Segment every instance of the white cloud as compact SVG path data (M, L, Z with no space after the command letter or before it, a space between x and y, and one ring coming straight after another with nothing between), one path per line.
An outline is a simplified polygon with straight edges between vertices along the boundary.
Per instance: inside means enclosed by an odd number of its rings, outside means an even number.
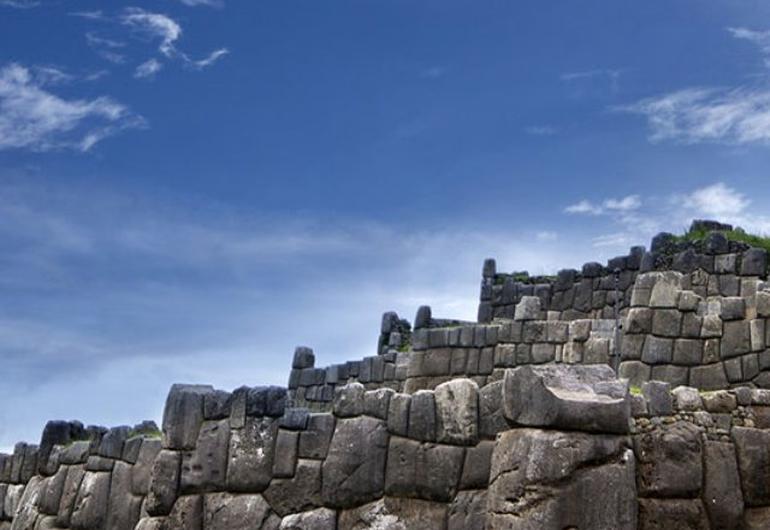
M770 142L770 90L752 89L738 89L726 90L702 88L690 88L657 97L644 99L634 104L616 108L617 110L646 116L651 131L650 140L654 142L668 140L690 144L706 142L712 142L732 144L765 143Z
M124 14L120 17L123 24L146 34L151 37L160 39L159 51L167 57L173 57L177 54L174 44L182 35L182 28L175 20L164 14L149 12L139 8L131 7L125 9Z
M685 207L690 208L700 215L712 216L720 218L734 218L742 214L751 202L745 195L727 186L723 183L716 183L716 184L701 188L688 195L684 196L682 202Z
M567 206L564 210L565 213L572 214L581 214L600 215L613 212L617 213L628 212L638 209L641 205L641 198L637 195L630 195L620 199L612 198L604 200L601 204L596 204L586 199L581 200L577 203Z
M620 232L598 236L592 239L592 245L595 247L617 247L628 246L632 241L628 233Z
M728 27L727 29L735 38L749 41L756 45L764 55L770 55L770 31L756 31L741 27ZM765 58L765 64L770 67L770 58Z
M222 7L224 3L222 0L179 0L182 4L193 7L198 6Z
M184 58L189 64L191 66L196 69L202 69L212 65L222 57L228 54L230 52L226 48L222 48L214 51L205 58L197 61L191 60L185 56Z
M70 16L74 16L91 20L101 20L105 18L103 12L100 10L92 10L90 11L83 11L73 12L69 13Z
M558 238L558 233L551 231L541 231L536 233L536 239L539 241L556 241Z
M106 97L84 100L80 99L70 100L64 99L48 91L29 69L21 65L13 63L0 69L0 149L28 149L38 151L47 151L61 149L89 150L96 142L121 130L142 125L144 120L130 112L126 106Z
M138 66L135 70L134 77L142 79L155 77L153 76L162 69L163 65L156 58L151 58Z

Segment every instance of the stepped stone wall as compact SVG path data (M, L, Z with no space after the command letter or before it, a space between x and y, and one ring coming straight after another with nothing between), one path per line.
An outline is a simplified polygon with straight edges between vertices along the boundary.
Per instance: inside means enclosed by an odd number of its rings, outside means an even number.
M203 385L173 385L167 399L160 431L152 422L109 429L62 421L48 422L38 445L19 443L11 455L0 455L0 530L304 530L461 530L770 529L770 305L766 252L730 242L718 231L695 243L682 243L666 233L654 238L651 252L635 246L629 255L546 278L498 274L493 260L484 264L479 322L434 318L428 306L419 308L413 325L393 312L384 314L374 356L321 368L309 347L296 348L287 387L242 387L230 392ZM615 285L620 294L615 318ZM619 360L618 377L609 365Z

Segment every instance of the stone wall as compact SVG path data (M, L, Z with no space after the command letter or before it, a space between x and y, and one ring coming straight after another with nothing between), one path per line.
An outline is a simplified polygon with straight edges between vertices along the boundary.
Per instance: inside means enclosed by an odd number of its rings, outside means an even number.
M175 385L167 397L161 440L146 427L85 430L77 423L51 422L38 447L20 444L14 454L0 457L3 528L15 530L72 529L92 530L391 529L483 530L563 528L620 529L668 528L715 529L767 529L770 519L770 391L746 387L710 392L658 382L646 382L639 393L630 393L627 381L617 380L608 367L546 364L505 370L501 378L481 388L471 379L458 378L410 395L383 388L368 391L359 382L337 387L330 412L319 413L287 406L287 391L274 387L241 388L231 393L204 386Z

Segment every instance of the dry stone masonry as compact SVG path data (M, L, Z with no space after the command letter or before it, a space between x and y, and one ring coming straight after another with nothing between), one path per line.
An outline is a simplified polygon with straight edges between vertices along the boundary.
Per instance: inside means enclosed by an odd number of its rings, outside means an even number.
M203 385L173 385L167 398L161 429L151 422L108 429L69 421L49 421L38 445L19 443L10 455L0 455L0 530L382 530L535 530L770 529L770 290L765 252L726 240L723 225L700 222L711 231L703 240L683 244L665 233L654 238L651 252L635 246L629 255L549 277L531 278L524 273L498 274L493 260L484 263L478 323L434 318L429 307L420 307L413 325L393 312L384 314L375 356L319 368L309 347L296 348L287 387L242 387L230 392ZM620 355L619 378L608 363L616 351Z

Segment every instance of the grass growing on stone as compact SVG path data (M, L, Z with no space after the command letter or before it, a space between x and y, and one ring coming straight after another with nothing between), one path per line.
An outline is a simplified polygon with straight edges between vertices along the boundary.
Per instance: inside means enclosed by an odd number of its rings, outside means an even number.
M746 243L751 246L763 249L770 253L770 237L767 237L754 234L749 234L739 228L728 231L722 231L728 240ZM691 229L684 234L676 237L680 241L695 241L705 239L709 232L703 229L695 230Z
M642 390L640 386L632 385L629 388L629 392L633 395L642 395Z

